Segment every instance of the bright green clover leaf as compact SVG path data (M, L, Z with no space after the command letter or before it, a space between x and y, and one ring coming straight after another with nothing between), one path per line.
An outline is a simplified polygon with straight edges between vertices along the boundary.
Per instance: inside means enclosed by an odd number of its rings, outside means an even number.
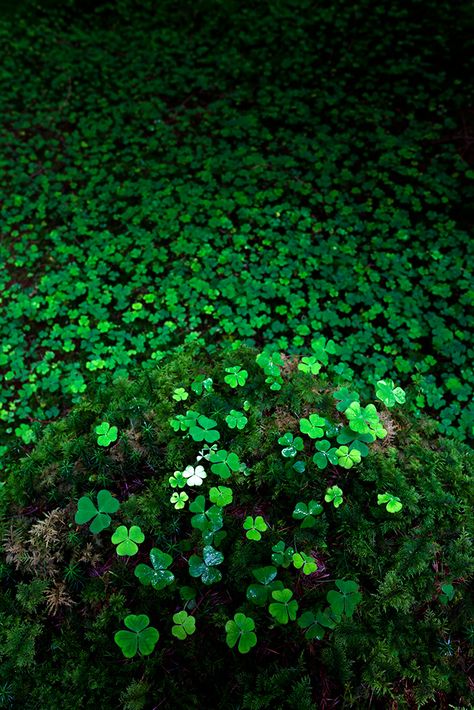
M243 654L247 653L257 644L257 637L254 631L255 627L255 623L253 619L244 615L243 613L236 613L233 620L228 620L225 626L226 634L226 642L229 647L233 648L237 645L238 651Z
M243 408L245 412L248 412L251 406L250 402L247 400L246 399L243 403Z
M298 520L302 520L301 528L308 528L313 527L316 523L316 519L314 516L321 514L323 510L322 506L316 500L310 500L308 504L301 502L297 503L291 517Z
M383 494L378 494L377 499L377 504L379 505L386 504L386 510L390 513L396 513L402 510L403 505L400 500L401 499L387 492Z
M292 556L294 553L294 549L291 547L286 548L284 541L280 540L279 542L272 547L272 559L273 563L284 568L288 568L292 561Z
M350 405L354 402L359 400L359 393L351 391L346 387L344 387L333 393L333 398L337 400L338 404L336 405L336 409L341 412L345 412Z
M187 481L182 472L179 471L175 471L173 476L169 477L169 483L172 488L185 488Z
M185 401L189 396L188 392L182 387L181 387L174 389L173 395L173 399L179 402L180 401Z
M336 625L336 621L326 612L319 611L315 614L310 611L305 611L299 618L297 623L300 628L305 629L305 638L309 640L317 639L318 640L322 640L326 632L326 629L334 629Z
M304 446L303 441L301 437L295 437L289 432L288 432L278 438L278 443L284 447L281 452L283 457L288 458L292 458L296 456L298 452L303 450Z
M363 458L369 454L368 443L372 443L376 438L375 434L371 431L365 434L361 434L353 431L348 427L344 427L337 437L337 442L342 445L349 445L350 450L357 449Z
M175 432L182 431L188 431L191 427L196 425L197 419L198 421L200 415L198 413L191 410L188 410L185 415L178 414L175 418L170 420L170 424L172 428Z
M180 640L184 640L195 632L196 626L196 622L194 617L188 614L187 610L183 610L173 614L173 621L175 625L173 625L171 631L174 636Z
M383 426L382 422L378 420L378 422L373 424L371 428L371 433L372 433L378 438L382 439L386 437L387 435L387 431Z
M455 590L453 584L442 584L441 589L442 593L439 598L441 603L445 605L454 598Z
M301 363L298 366L298 370L299 370L305 373L309 373L313 375L317 375L321 369L322 365L318 360L317 356L312 356L308 357L302 357Z
M107 422L103 422L94 429L98 436L97 441L98 445L106 447L117 440L118 436L118 430L116 426L112 426Z
M220 439L220 433L213 428L218 424L215 420L209 418L204 415L199 415L197 419L190 425L189 432L194 441L200 442L204 441L211 444Z
M77 511L75 515L75 522L78 524L83 524L94 518L89 528L92 533L96 534L109 527L111 521L110 514L114 513L119 509L120 505L119 501L111 495L109 491L103 489L98 492L97 497L97 508L88 496L84 496L79 499Z
M235 453L229 453L225 450L218 450L218 451L211 453L209 459L211 463L211 471L223 479L227 479L231 477L232 473L239 471L240 465L240 461L238 457Z
M328 355L336 354L336 345L333 340L327 340L322 336L320 336L312 341L311 346L316 358L320 362L324 365L328 365Z
M121 630L115 633L114 638L115 643L121 648L124 657L131 658L135 656L138 652L142 655L148 655L152 653L159 638L159 633L156 628L148 626L150 620L148 616L144 615L128 615L124 620L125 625L129 630Z
M247 417L243 413L236 410L231 410L229 414L226 417L226 422L231 429L237 428L237 429L241 430L244 428L248 421Z
M269 605L269 612L280 624L287 624L290 620L294 621L296 618L298 608L298 604L296 600L292 600L293 592L289 589L280 590L276 590L272 592L272 597L275 601Z
M131 526L129 530L123 524L116 529L111 538L113 544L117 545L117 549L116 551L119 556L134 556L138 551L138 544L142 543L145 539L144 535L139 526Z
M216 505L211 506L206 512L205 507L206 504L204 495L199 495L189 506L189 511L196 514L191 517L191 523L192 527L201 531L202 532L211 532L213 533L222 528L223 522L222 513L222 509Z
M173 504L175 509L179 510L184 508L186 503L190 499L186 492L174 492L170 498L170 502Z
M160 590L173 583L174 579L174 574L167 569L174 561L171 556L157 548L152 548L150 552L150 559L152 567L142 563L138 564L135 569L134 573L141 583L146 586L150 585L156 590Z
M186 483L191 487L198 486L202 485L203 480L207 477L207 475L202 465L199 465L195 467L188 465L183 472L182 476L186 479Z
M277 569L272 566L265 567L252 570L252 573L259 583L257 584L253 583L248 586L246 594L248 600L258 606L265 606L272 591L276 589L283 589L284 585L281 581L275 580L277 573Z
M314 439L322 437L324 434L325 419L316 414L310 414L308 418L304 418L300 419L300 431L305 434Z
M27 445L35 441L36 437L34 430L29 426L25 423L22 423L21 425L15 428L15 435L22 439L25 444Z
M362 595L360 594L358 585L353 581L348 580L346 581L338 579L335 583L339 591L332 590L327 593L327 600L333 612L337 617L341 617L344 613L348 617L352 617L353 614L357 605L362 600Z
M335 508L338 508L342 504L343 500L343 492L341 488L335 485L327 489L324 499L327 502L332 502Z
M340 446L336 451L336 455L338 459L338 464L344 468L348 469L352 468L355 464L360 463L361 459L361 453L356 449L350 449L346 446Z
M336 453L336 448L331 448L330 442L324 439L315 443L316 452L313 456L313 461L321 470L327 467L328 463L336 465L338 461Z
M361 407L360 403L355 401L350 404L348 408L344 412L349 421L349 426L352 430L361 434L369 433L372 427L376 427L379 423L379 419L378 414L374 405L370 404L363 408Z
M392 407L396 404L403 404L406 400L406 396L403 389L395 386L393 381L389 379L378 381L376 387L376 397L384 403L388 408Z
M191 385L191 390L200 396L204 391L208 392L212 391L213 387L213 382L212 378L208 377L202 374L198 375Z
M293 564L296 569L302 569L303 573L307 575L311 574L317 571L318 567L316 561L312 557L308 555L303 552L299 553L294 553L292 556L292 560Z
M224 377L224 381L232 387L235 388L239 386L244 386L246 381L248 377L248 372L239 366L235 366L233 367L225 368L225 372L229 373Z
M192 577L196 578L201 577L202 581L205 585L210 585L219 582L222 578L222 573L215 567L223 562L224 556L221 552L216 550L212 546L208 545L203 548L203 558L196 555L192 555L189 560L189 572Z
M243 524L243 528L247 531L246 536L249 540L258 541L260 540L262 536L261 533L266 531L268 527L264 520L262 516L256 516L255 519L251 516L247 516Z
M212 487L209 492L209 497L210 501L219 507L224 507L232 503L233 497L233 493L231 488L224 486L219 486L215 487Z

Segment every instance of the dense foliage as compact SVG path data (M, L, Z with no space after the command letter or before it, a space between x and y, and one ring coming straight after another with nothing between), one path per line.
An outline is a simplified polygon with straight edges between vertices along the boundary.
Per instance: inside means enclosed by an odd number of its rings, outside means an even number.
M121 379L75 407L65 419L47 427L41 440L12 471L0 493L2 547L0 613L0 707L51 710L61 707L142 709L163 708L299 709L319 707L469 707L472 701L467 673L472 662L473 604L468 585L474 568L472 476L474 453L467 445L439 438L434 421L406 416L405 391L390 380L376 382L367 401L337 373L331 385L327 369L335 344L320 337L302 360L241 349L212 358L195 347L145 372L138 381Z
M410 408L435 414L444 433L472 434L474 374L472 368L472 212L473 196L472 104L473 39L471 3L434 2L389 3L295 0L280 2L156 2L124 0L114 3L36 2L0 18L1 206L0 399L1 443L30 444L38 433L38 421L53 419L109 371L123 376L138 361L150 366L183 340L223 341L231 346L276 344L282 350L303 352L315 331L338 340L341 360L355 371L360 387L372 377L396 376L402 384L416 387Z

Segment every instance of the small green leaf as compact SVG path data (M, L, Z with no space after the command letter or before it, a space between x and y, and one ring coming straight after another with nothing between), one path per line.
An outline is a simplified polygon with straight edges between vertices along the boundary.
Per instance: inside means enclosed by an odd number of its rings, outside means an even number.
M229 647L233 648L237 645L238 651L243 654L247 653L257 644L257 638L255 632L255 623L253 619L244 615L243 613L236 613L233 620L228 620L225 626L226 634L226 642Z
M171 630L173 635L180 640L184 640L195 632L196 624L195 618L188 614L187 610L183 610L173 615L173 619L174 625Z
M128 615L124 621L125 625L129 630L122 630L115 633L114 640L121 649L125 658L133 658L138 652L142 655L150 655L153 651L159 638L159 633L156 628L148 626L150 618L146 615Z

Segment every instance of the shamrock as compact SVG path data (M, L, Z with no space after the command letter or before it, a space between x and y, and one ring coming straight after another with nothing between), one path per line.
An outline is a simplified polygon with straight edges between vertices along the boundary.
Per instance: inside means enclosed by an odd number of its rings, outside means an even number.
M230 478L233 472L237 472L240 467L240 461L238 457L235 453L229 453L225 450L219 450L210 454L211 471L224 479Z
M225 368L225 372L230 373L224 377L224 381L230 386L234 388L245 385L245 383L248 377L248 372L240 367L242 366L233 366L235 367Z
M398 512L402 509L403 505L400 500L400 498L393 495L388 492L383 494L378 494L377 499L377 504L379 505L386 504L386 510L391 513L395 513Z
M135 569L134 573L141 583L146 586L150 585L156 590L160 590L173 583L174 579L174 574L167 569L173 561L171 556L157 548L152 548L150 552L150 559L152 567L142 563L138 564Z
M213 452L217 451L217 444L212 444L211 446L207 445L205 446L201 449L196 457L196 461L198 462L202 460L203 459L209 461L210 457L210 456Z
M342 489L335 485L327 489L324 499L327 502L332 502L335 508L338 508L342 504L343 500L343 493Z
M295 550L291 547L285 548L285 543L281 540L272 547L272 560L277 566L281 566L285 568L288 568L292 561L292 556Z
M247 599L258 606L264 606L267 602L269 596L274 589L283 589L283 582L275 580L277 573L276 567L270 566L264 567L252 570L252 573L259 583L257 584L254 583L249 585L246 593Z
M369 433L371 427L377 426L379 419L375 406L372 404L367 405L365 408L361 408L360 403L355 401L351 403L344 413L349 420L349 426L352 430L362 434Z
M195 632L196 625L195 618L188 614L187 610L183 610L173 614L173 621L175 625L172 627L171 631L174 636L180 640L184 640Z
M328 354L336 354L336 346L333 340L327 340L321 336L312 341L311 346L316 358L320 362L324 365L328 365Z
M231 488L224 486L220 486L216 487L212 487L209 492L209 497L211 502L220 507L224 507L232 503L233 497L233 493Z
M445 605L454 598L455 591L453 584L442 584L441 589L442 593L439 598L441 603Z
M118 430L116 426L112 426L107 422L103 422L94 429L98 436L97 441L98 445L106 447L111 443L117 440L118 434Z
M394 382L390 379L378 381L376 387L376 397L384 403L388 408L393 407L396 403L401 404L405 403L406 397L404 390L399 387L395 387Z
M360 453L362 457L368 456L369 450L367 444L375 441L375 435L372 431L362 434L353 431L348 427L344 427L337 437L337 443L344 445L350 444L350 449L357 449Z
M221 552L216 550L212 546L208 545L203 548L203 558L196 555L192 555L189 560L189 572L192 577L201 577L202 581L206 586L218 582L222 579L222 573L215 567L223 562L224 556Z
M241 430L244 428L248 421L247 417L241 412L235 410L231 410L229 414L226 418L226 422L230 428L234 429L235 428Z
M199 495L189 506L189 511L196 514L191 519L191 524L193 528L198 529L202 532L215 532L221 528L223 523L222 518L222 509L215 505L211 506L206 512L205 507L205 499L204 495Z
M318 640L322 640L327 629L334 629L336 625L336 621L326 612L319 611L315 614L310 611L305 611L299 618L297 623L300 628L306 629L305 638L309 640L317 639Z
M335 583L339 591L332 590L328 592L326 597L332 611L337 617L341 617L344 612L347 617L352 617L353 614L357 605L361 601L362 596L358 590L359 589L358 584L350 580L346 581L337 579Z
M322 365L318 360L317 356L312 356L308 357L303 357L301 362L298 366L298 370L299 370L305 373L309 373L314 375L318 374L322 366Z
M293 512L292 517L298 520L304 520L301 524L301 528L308 528L312 527L316 524L316 520L314 516L321 514L323 508L316 500L310 500L308 504L301 502L297 503Z
M174 389L173 398L173 399L177 401L182 401L186 400L189 396L188 392L182 387Z
M170 498L170 503L174 504L174 508L178 510L184 508L186 503L189 499L189 496L184 492L174 492Z
M336 465L338 461L335 448L331 448L330 442L324 439L315 443L316 452L313 456L313 462L317 465L319 469L323 469L327 467L328 463Z
M183 472L183 476L190 487L202 485L203 480L207 477L207 475L202 465L199 465L195 467L188 465Z
M15 428L15 435L22 439L25 444L29 444L35 441L36 437L34 430L26 424L22 423L21 425Z
M225 626L226 634L226 642L229 647L233 649L237 643L238 651L243 654L247 653L257 644L257 638L254 632L255 626L254 620L250 617L245 616L243 613L236 613L233 620L228 620Z
M118 500L112 497L111 493L105 489L98 491L97 498L97 509L89 497L85 496L81 497L78 502L78 508L75 517L76 524L83 524L94 518L90 526L90 532L96 534L107 528L111 524L111 519L108 513L114 513L119 509L120 505Z
M124 620L125 625L130 631L122 630L118 631L114 636L114 641L121 649L124 657L131 658L135 656L137 651L142 655L148 655L152 653L156 644L159 639L159 633L156 628L148 626L150 621L148 615L128 615Z
M202 374L198 375L191 385L191 389L198 395L202 395L203 391L209 392L212 391L213 385L213 379Z
M218 431L213 428L218 424L215 420L209 418L203 415L199 415L195 421L190 425L189 432L194 441L200 442L205 441L211 444L219 439L220 435Z
M243 527L246 531L247 529L246 536L249 540L259 541L262 537L261 532L267 531L268 527L264 520L262 516L256 516L255 519L251 516L247 516L243 524Z
M295 621L298 608L298 604L296 600L292 600L293 593L290 589L286 589L272 591L272 597L275 601L269 605L269 612L280 624L287 624L289 620Z
M142 543L145 539L144 535L139 526L131 526L129 531L123 524L116 529L111 538L113 544L117 545L117 549L116 551L119 556L134 556L138 551L138 544Z
M361 459L361 454L357 449L353 448L350 449L346 446L340 446L336 451L336 455L338 459L338 464L343 467L347 469L352 468L354 464L360 463Z
M304 418L300 419L300 430L303 434L307 434L311 438L318 438L322 437L324 433L325 419L316 414L310 414L308 419Z
M170 424L172 428L175 432L182 431L186 431L195 425L200 416L198 413L191 410L187 410L186 415L177 414L175 418L170 420Z
M182 472L178 471L175 471L173 476L169 477L169 482L172 488L184 488L186 485L187 481Z
M311 574L317 571L318 567L316 561L310 556L309 556L303 552L299 553L294 553L292 556L292 560L293 564L296 569L302 569L303 573L307 575Z
M303 441L301 437L294 438L290 432L287 432L278 439L278 443L284 447L281 452L283 457L288 458L292 458L296 456L298 451L302 451L304 447Z
M336 409L341 412L345 412L348 407L354 402L359 400L359 394L356 392L349 391L348 387L344 387L333 393L333 398L337 400L338 404L336 405Z
M293 464L292 468L298 473L304 473L306 467L304 462L302 461L297 461Z

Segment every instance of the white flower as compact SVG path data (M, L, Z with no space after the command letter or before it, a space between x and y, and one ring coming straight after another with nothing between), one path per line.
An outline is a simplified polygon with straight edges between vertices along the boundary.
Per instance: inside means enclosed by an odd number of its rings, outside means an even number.
M188 486L200 486L207 475L202 465L195 466L195 468L191 466L187 466L183 472L183 476L187 479Z

